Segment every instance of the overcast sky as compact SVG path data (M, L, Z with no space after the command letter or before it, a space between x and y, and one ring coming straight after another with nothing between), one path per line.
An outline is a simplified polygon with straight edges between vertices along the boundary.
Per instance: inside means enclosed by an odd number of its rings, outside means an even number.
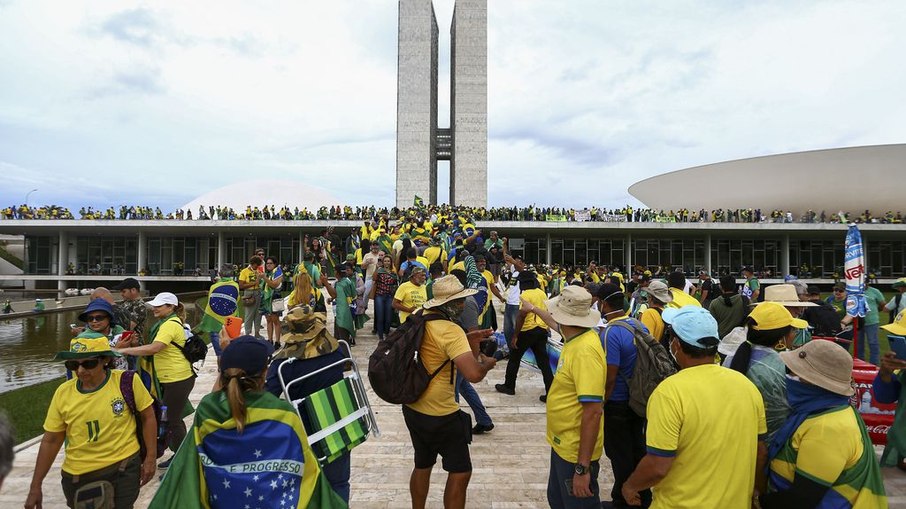
M347 204L394 204L398 2L389 0L303 1L247 1L0 0L0 206L22 203L31 189L30 204L94 205L145 204L171 210L216 187L248 180L250 186L266 186L268 179L297 180L320 187ZM642 178L697 165L774 153L845 146L906 142L905 2L901 0L864 2L854 1L579 1L489 0L489 205L619 206L634 202L626 188ZM449 122L449 29L453 0L434 0L441 37L440 111L442 127ZM761 193L788 182L762 182L755 176L738 184ZM681 193L720 193L697 181Z

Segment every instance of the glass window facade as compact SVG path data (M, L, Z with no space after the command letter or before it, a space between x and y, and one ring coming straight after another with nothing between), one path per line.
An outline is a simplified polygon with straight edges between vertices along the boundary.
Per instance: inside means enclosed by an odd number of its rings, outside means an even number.
M668 270L680 270L691 273L705 266L705 239L633 239L632 246L632 260L633 266L641 266L647 268L664 267Z
M281 236L277 237L255 236L249 236L241 237L225 237L226 251L225 261L243 267L247 265L249 258L253 255L256 248L260 247L264 248L267 255L277 257L281 264L296 265L299 261L299 253L302 251L299 236Z
M906 271L906 241L896 240L867 240L869 265L868 272L873 273L878 277L901 277Z
M24 273L29 274L57 274L58 268L56 264L58 239L51 237L28 237L26 240L26 255L27 261Z
M147 237L147 260L146 267L150 275L179 275L193 272L197 267L205 275L212 266L210 258L210 247L212 243L216 245L216 238L202 237Z
M138 237L106 237L96 236L92 237L82 236L75 238L75 268L77 274L113 275L118 274L134 274L138 272L137 261L137 251Z
M836 273L842 276L844 255L844 239L842 233L838 240L799 240L790 242L790 273L801 278L832 278Z
M750 266L755 270L759 277L775 277L782 272L781 265L782 240L762 239L712 239L711 250L711 266L712 274L724 275L729 274L737 275L743 266Z

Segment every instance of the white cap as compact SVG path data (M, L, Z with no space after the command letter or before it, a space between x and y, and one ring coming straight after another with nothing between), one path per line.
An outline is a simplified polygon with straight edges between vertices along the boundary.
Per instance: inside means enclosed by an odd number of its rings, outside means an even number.
M178 298L172 293L168 292L162 292L157 295L154 299L148 302L147 305L152 307L156 307L168 304L175 306L179 304Z

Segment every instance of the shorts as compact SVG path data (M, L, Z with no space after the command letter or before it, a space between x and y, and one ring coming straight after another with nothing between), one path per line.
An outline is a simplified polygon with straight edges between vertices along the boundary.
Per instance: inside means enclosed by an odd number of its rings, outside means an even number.
M472 472L472 467L468 445L471 443L471 416L460 410L446 416L432 416L423 414L403 405L403 414L415 452L415 468L424 469L432 467L436 462L438 453L442 458L442 466L445 471L452 473Z

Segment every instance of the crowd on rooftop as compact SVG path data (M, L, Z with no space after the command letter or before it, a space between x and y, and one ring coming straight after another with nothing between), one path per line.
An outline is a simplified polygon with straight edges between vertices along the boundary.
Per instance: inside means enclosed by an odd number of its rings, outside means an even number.
M722 223L861 223L900 224L904 221L901 211L888 210L878 215L867 209L859 213L839 211L835 212L809 210L798 215L789 210L767 210L748 208L659 210L627 206L620 208L590 207L581 209L561 207L478 207L439 205L419 205L407 208L364 206L326 206L313 210L285 205L279 207L269 204L261 206L247 205L244 211L222 206L200 206L195 214L191 209L179 209L165 213L159 207L122 205L118 208L110 207L104 210L84 206L78 210L79 218L85 220L338 220L352 220L363 221L378 218L401 219L415 217L430 218L434 216L454 214L466 216L473 221L628 222L692 223L699 222ZM0 210L0 219L75 219L74 215L67 208L56 205L48 205L32 207L24 204L10 206Z

